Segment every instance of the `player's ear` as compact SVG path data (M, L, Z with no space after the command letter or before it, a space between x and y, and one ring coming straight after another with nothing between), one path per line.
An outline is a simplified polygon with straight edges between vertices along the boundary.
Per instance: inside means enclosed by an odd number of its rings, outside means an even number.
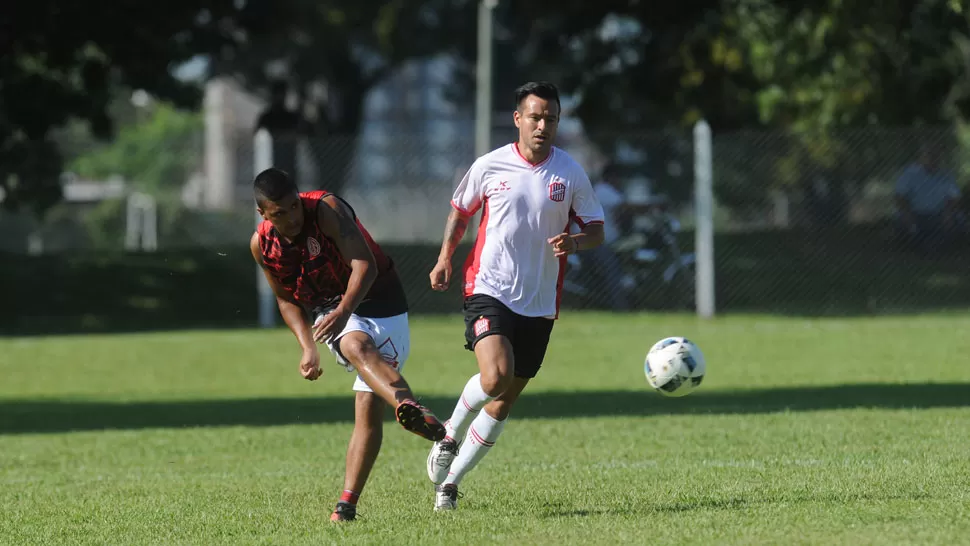
M513 111L513 118L514 124L518 129L520 126L521 115L517 108L516 110Z

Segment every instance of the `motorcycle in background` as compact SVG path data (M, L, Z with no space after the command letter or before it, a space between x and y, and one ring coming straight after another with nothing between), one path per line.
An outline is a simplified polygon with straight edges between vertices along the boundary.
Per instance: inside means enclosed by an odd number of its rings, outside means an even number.
M633 308L648 309L655 308L678 309L693 309L694 305L696 255L692 252L682 252L676 236L681 228L679 221L671 214L668 200L661 195L651 197L645 202L638 204L642 212L633 217L629 232L611 245L619 258L622 269L621 285L625 288ZM575 296L586 298L594 297L596 292L591 285L594 279L584 267L582 253L568 256L569 269L564 280L564 289Z

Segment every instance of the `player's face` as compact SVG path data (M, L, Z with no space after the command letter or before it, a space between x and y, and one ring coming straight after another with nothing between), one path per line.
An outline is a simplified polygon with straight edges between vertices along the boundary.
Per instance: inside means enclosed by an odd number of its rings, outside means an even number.
M304 216L304 212L301 199L298 194L295 193L276 202L270 201L266 201L258 210L261 215L265 220L270 221L279 233L285 237L296 237L301 231L303 226Z
M515 125L519 130L519 140L527 147L537 153L546 153L551 149L557 132L559 120L559 109L555 101L547 101L532 94L524 99L514 114Z

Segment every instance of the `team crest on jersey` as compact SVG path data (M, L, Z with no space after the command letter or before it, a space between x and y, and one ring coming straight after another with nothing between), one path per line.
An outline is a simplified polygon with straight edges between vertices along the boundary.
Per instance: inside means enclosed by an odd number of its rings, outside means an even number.
M555 177L549 185L549 197L552 201L559 202L564 201L566 194L566 186L561 178Z
M322 249L321 244L316 239L312 237L307 237L307 246L309 253L311 257L316 257L321 254Z
M480 317L474 324L474 332L476 337L482 335L490 330L490 320L485 317Z

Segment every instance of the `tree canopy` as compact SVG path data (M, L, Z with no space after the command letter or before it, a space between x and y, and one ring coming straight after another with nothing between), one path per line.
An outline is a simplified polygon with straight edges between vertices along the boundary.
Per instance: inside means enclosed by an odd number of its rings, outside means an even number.
M541 0L518 2L503 0L496 11L496 107L505 102L513 86L527 79L549 78L580 99L575 111L588 131L606 148L620 135L652 128L686 127L703 116L720 132L746 127L779 127L812 134L875 123L898 125L956 120L970 113L970 14L957 0L824 0L820 2L765 0L729 0L660 4L638 0ZM113 0L91 4L37 0L5 3L0 12L0 82L0 184L8 207L28 206L41 212L59 199L62 158L50 132L72 119L85 121L97 137L113 136L112 97L118 89L140 89L179 107L197 108L201 93L197 84L175 78L172 68L201 54L210 59L210 75L229 75L260 92L275 77L266 67L279 62L304 101L318 112L314 122L321 135L354 136L359 129L366 92L402 62L443 52L454 53L474 70L477 3L473 0L368 1L258 0L175 0L164 3ZM458 93L454 99L470 105L472 93Z
M116 0L94 3L36 0L4 3L0 13L3 26L0 37L0 105L0 185L5 195L4 205L11 209L26 206L42 212L60 199L61 154L51 137L51 131L73 119L87 121L93 134L103 138L114 134L109 108L114 91L119 88L143 89L178 106L195 106L201 95L197 86L179 81L169 69L201 52L216 51L235 42L234 22L239 12L232 0L176 0L160 3L146 3L133 0Z

